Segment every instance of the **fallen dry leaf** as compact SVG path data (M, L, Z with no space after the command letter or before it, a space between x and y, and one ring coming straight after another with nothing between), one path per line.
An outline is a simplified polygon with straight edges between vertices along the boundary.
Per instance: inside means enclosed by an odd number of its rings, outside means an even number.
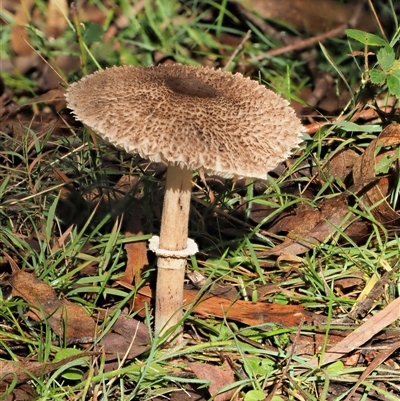
M303 305L283 305L260 302L253 302L240 300L232 301L227 299L214 296L207 296L203 299L199 299L199 292L194 290L184 290L185 309L194 308L194 312L198 314L207 315L234 320L248 325L273 324L281 325L285 327L291 327L298 326L301 322L313 319L313 314L304 310ZM145 297L140 301L144 303L147 296L147 302L149 302L152 295L152 290L148 287L143 287L137 292L141 295Z
M55 89L52 89L45 93L39 96L34 97L26 102L19 107L21 108L30 105L41 103L45 103L50 104L48 103L62 102L65 106L65 92L66 92L64 88L59 88Z
M46 34L51 38L58 38L64 32L67 27L67 22L66 18L68 15L68 5L67 0L48 0L48 7L46 15L46 19L47 25Z
M136 241L134 242L126 243L124 246L127 257L127 261L124 273L124 275L118 280L129 284L136 282L136 283L140 282L142 272L149 264L147 255L148 247L147 241ZM140 208L135 208L135 211L129 210L125 213L124 220L124 233L126 237L133 236L142 236L144 230L141 220L142 216ZM128 194L138 183L137 177L127 175L123 175L114 188L116 191L116 195L117 199L122 199L124 195Z
M342 340L346 336L347 332L346 331L330 330L328 339L324 331L314 333L297 335L295 334L291 334L290 337L292 341L292 345L287 348L288 352L294 352L298 356L304 356L313 357L323 349L328 340L328 347L332 347Z
M66 300L60 300L57 296L56 292L47 284L40 280L33 274L20 270L14 261L7 255L5 255L11 266L13 273L3 280L5 284L10 285L12 289L12 296L20 297L26 301L30 306L29 311L32 318L39 321L43 320L47 320L53 331L58 335L66 338L67 343L85 343L93 341L96 333L96 325L94 321L87 313L84 308L79 305Z
M28 34L28 30L27 26L29 21L30 11L33 6L34 2L33 0L26 0L24 1L20 0L21 3L17 9L14 19L11 32L10 43L11 48L14 54L18 57L26 57L32 54L34 51L33 47L30 44L30 39Z
M307 0L306 4L303 0L293 0L289 1L275 0L246 0L239 3L243 6L255 11L264 18L281 20L285 21L297 29L311 33L315 33L324 32L348 22L352 18L356 6L355 2L350 4L346 4L333 0ZM371 15L364 10L358 22L357 28L372 32L375 28L375 24Z
M96 325L94 321L81 306L66 300L60 300L52 288L32 274L19 270L7 254L9 263L13 265L13 274L3 282L11 286L12 295L23 298L30 306L29 312L31 317L36 320L47 320L53 331L59 335L65 335L67 343L92 343L96 336ZM114 360L131 359L146 351L150 342L150 336L147 326L134 319L120 316L116 321L111 329L101 340L100 345L103 346L107 361Z
M91 352L83 352L79 354L68 357L56 362L39 362L27 360L13 361L0 361L0 376L1 380L0 387L0 391L4 391L4 388L11 383L17 378L17 383L24 383L36 377L37 378L52 372L62 366L71 361L97 354L97 352L89 351Z
M95 23L99 25L103 25L107 18L107 14L103 6L99 8L96 4L91 4L88 2L76 2L76 10L78 14L78 21L89 21ZM129 14L132 15L134 14Z
M336 289L340 289L341 293L342 291L351 289L355 287L361 287L365 280L362 278L363 274L361 271L359 272L355 272L351 274L355 275L360 277L347 277L335 280L334 284L334 288Z
M235 392L235 389L230 390L216 395L222 388L226 386L235 382L234 373L228 363L225 361L222 366L216 366L206 363L193 363L189 362L188 365L195 374L200 379L210 380L209 391L214 401L224 401L231 400Z
M39 396L35 389L28 383L23 383L20 385L18 385L12 389L11 393L4 397L4 393L1 399L3 401L20 401L18 400L25 401L35 400L39 399ZM1 385L0 384L0 389L1 391L7 391L5 390L1 390Z
M400 298L397 298L389 304L382 310L378 312L363 324L351 333L343 340L331 348L324 354L323 359L319 362L316 358L308 362L308 366L315 368L318 366L322 366L335 361L345 355L361 346L379 332L398 319L400 319Z
M320 222L321 218L321 214L320 210L316 209L310 209L299 212L293 215L286 216L278 220L274 225L270 227L269 231L273 233L285 232L292 233L292 236L302 238L309 234L312 229Z
M147 249L147 241L135 241L137 242L126 243L124 246L127 256L127 261L125 269L123 276L119 280L119 282L124 282L130 284L134 283L134 282L138 283L140 280L141 273L144 267L148 266ZM127 236L131 233L126 233Z
M119 316L112 328L102 339L101 343L104 347L106 358L107 361L116 360L121 360L125 357L125 360L130 360L149 349L150 337L148 327L142 323L132 318L128 318L123 316Z
M280 255L285 254L298 255L308 251L327 239L336 232L335 227L340 227L344 222L345 217L349 212L347 205L347 201L348 195L345 193L325 201L320 206L320 210L310 211L291 217L291 221L286 225L291 229L284 242L276 246L270 250L263 253L274 255Z
M350 149L342 149L333 155L329 160L326 170L327 174L332 177L338 178L342 181L345 181L346 178L352 170L354 164L359 157L359 156L354 150ZM325 182L325 178L320 176L320 179Z
M287 327L298 326L301 321L311 319L311 314L305 311L302 305L287 305L269 304L261 302L252 302L239 300L235 302L225 299L216 297L212 297L200 301L199 305L196 305L194 312L196 313L214 316L233 320L244 323L250 326L272 323ZM187 302L188 301L186 292L184 293Z
M365 299L361 300L356 304L348 315L348 318L355 320L364 318L371 309L376 301L378 299L384 294L385 290L390 283L393 283L394 286L397 281L399 276L400 269L400 265L398 265L390 270L384 273L379 280L375 283L373 287L368 294Z
M191 385L192 384L187 384L179 391L173 391L170 395L170 401L208 401L210 397L207 389L203 388L199 388L195 384ZM165 401L165 396L154 398L154 401Z
M365 379L382 363L391 355L395 352L400 348L400 341L398 341L392 345L386 350L381 350L378 354L362 373L356 384L343 401L351 401L352 397L356 392L358 388Z
M386 200L385 197L389 194L391 178L397 180L398 172L396 171L389 172L389 177L385 176L377 180L375 171L377 158L375 155L379 149L389 147L399 147L400 143L400 126L396 124L391 124L385 128L377 138L371 142L359 160L354 166L353 171L353 178L355 183L359 183L364 182L369 183L375 179L375 183L362 197L361 207L365 209L371 210L371 212L378 221L384 224L389 224L394 227L400 223L400 214L396 212Z
M252 202L250 208L250 212L249 219L258 224L264 221L267 221L267 217L271 215L271 214L274 210L272 207L255 202Z
M239 294L237 288L233 284L229 283L222 283L216 280L210 289L209 294L215 296L233 300L237 299ZM202 275L199 271L187 271L186 276L191 282L196 289L200 290L207 282L206 277Z

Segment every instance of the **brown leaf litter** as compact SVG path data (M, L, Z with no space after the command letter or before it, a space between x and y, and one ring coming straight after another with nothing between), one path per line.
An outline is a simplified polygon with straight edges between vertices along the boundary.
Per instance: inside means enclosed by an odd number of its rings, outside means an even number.
M283 20L297 29L315 34L325 32L346 22L351 19L355 12L356 4L343 4L337 1L329 0L310 0L306 3L301 0L292 0L288 2L277 0L246 0L242 5L251 10L256 10L258 15L262 16L263 18ZM362 14L357 22L357 28L366 31L371 31L375 29L375 22L370 14L363 10Z
M257 325L263 325L267 328L269 324L273 324L280 325L284 327L297 327L302 322L312 320L314 315L304 309L303 305L282 305L263 302L254 302L239 300L232 300L207 294L201 296L197 290L190 290L184 289L184 309L193 309L194 313L200 316L212 316L240 322L250 326ZM137 291L143 298L135 306L135 310L140 309L146 302L149 303L152 296L152 290L148 287L142 287Z
M389 227L396 227L400 221L400 215L387 201L387 197L393 185L394 181L398 178L399 172L398 161L399 163L399 156L392 147L398 150L400 143L400 126L397 124L391 124L384 129L377 138L370 143L360 158L355 164L353 170L353 177L355 182L368 182L375 179L375 183L362 197L361 207L365 210L370 210L377 221ZM388 173L381 177L376 175L376 165L382 157L394 157L397 163L397 167L390 169ZM387 149L383 154L382 149ZM377 154L380 150L381 154Z
M264 252L265 254L276 255L288 254L293 255L298 255L307 252L326 240L337 231L337 228L349 221L344 219L349 213L348 207L347 194L342 194L324 201L319 205L319 209L311 210L284 218L277 223L277 227L272 227L271 231L288 231L289 233L281 244L277 245L270 250Z
M88 343L92 342L96 335L96 323L81 306L65 299L59 299L54 289L47 284L37 278L35 275L19 269L11 257L5 254L14 272L3 280L4 283L10 285L12 289L12 296L24 299L30 306L30 317L37 321L46 320L54 332L60 337L66 339L67 343Z
M397 298L390 303L384 308L371 317L364 323L352 332L341 341L326 351L321 360L313 359L308 362L308 366L315 368L319 366L323 366L327 364L335 361L355 350L360 347L382 330L384 329L400 318L400 298ZM396 342L390 349L393 353L400 346L400 342ZM397 348L393 350L393 346Z
M399 158L398 151L400 143L400 127L396 124L391 124L385 128L377 138L371 142L362 155L357 155L352 151L345 151L334 154L327 168L327 175L333 175L344 182L351 173L355 185L349 187L347 191L323 200L317 204L318 208L304 207L298 207L294 214L289 214L278 219L269 229L270 233L288 232L284 241L269 250L259 252L258 255L298 255L309 251L325 241L339 229L343 229L345 234L357 242L366 237L370 230L368 222L358 219L348 208L349 199L355 195L361 199L361 207L365 210L369 210L378 222L393 230L397 227L396 223L400 221L400 214L390 205L386 199L395 182L399 169L391 167L388 172L382 176L377 175L375 170L377 165L383 157L393 158L393 164L398 163ZM386 149L382 154L374 155L381 149ZM259 211L258 221L263 219ZM323 180L323 174L318 177Z
M19 384L29 381L33 378L37 378L50 373L69 362L75 360L98 354L98 352L91 352L86 351L76 355L70 356L56 362L42 362L32 361L28 359L16 361L0 361L0 375L1 379L0 386L0 391L5 391L5 388L15 381Z
M217 366L207 363L189 362L188 365L190 369L194 372L199 379L209 380L210 382L208 389L211 395L215 401L225 401L232 400L236 390L234 389L221 392L224 387L234 383L236 381L234 373L232 369L229 364L225 361L221 366Z
M97 342L98 330L96 322L88 314L82 306L65 299L59 299L55 291L47 284L39 279L33 274L20 270L12 259L6 254L7 259L12 267L13 273L3 278L2 284L11 286L11 295L25 300L29 305L29 317L37 321L47 321L54 333L64 339L67 344L85 344ZM106 334L101 344L105 349L107 360L117 359L117 357L125 354L131 346L130 351L125 355L130 359L145 351L149 341L147 327L133 319L120 316L112 327L112 332ZM115 341L119 341L119 347L116 346Z
M106 360L104 370L108 371L118 368L123 362L131 360L149 349L150 338L147 326L131 318L120 315L111 328L102 338L100 342L97 341L99 330L97 323L81 306L66 299L59 299L55 291L47 284L37 278L34 274L20 270L12 258L5 254L6 258L12 267L12 274L2 278L1 285L11 286L11 295L23 299L30 306L26 315L36 321L46 321L56 335L62 339L61 343L72 344L95 345L96 351L81 353L58 362L38 362L33 360L5 361L0 361L0 373L3 385L7 386L13 383L18 385L29 380L33 377L40 377L53 371L68 362L82 357L104 353ZM19 387L14 390L13 395L25 391Z

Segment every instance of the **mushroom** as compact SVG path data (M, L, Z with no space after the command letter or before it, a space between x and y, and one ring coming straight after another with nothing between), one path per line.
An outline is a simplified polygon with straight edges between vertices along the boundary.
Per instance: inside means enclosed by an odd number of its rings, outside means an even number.
M267 179L267 173L288 157L292 149L299 144L302 125L287 101L253 80L244 77L239 73L234 74L217 69L177 64L135 68L131 66L114 67L92 74L71 85L67 91L66 96L68 106L76 117L106 140L120 148L157 162L162 161L168 164L162 219L159 238L155 236L150 240L150 248L157 254L157 275L155 329L160 335L173 327L180 331L179 322L182 316L184 275L187 257L197 252L197 247L193 240L188 239L188 227L191 191L191 177L194 170L199 169L226 177L246 177Z

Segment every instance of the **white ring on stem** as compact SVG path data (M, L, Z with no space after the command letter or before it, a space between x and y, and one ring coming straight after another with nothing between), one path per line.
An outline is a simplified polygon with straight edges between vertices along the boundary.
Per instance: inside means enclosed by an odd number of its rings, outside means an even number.
M159 243L160 239L159 236L154 236L149 239L149 249L155 253L158 256L174 258L185 258L192 255L196 254L198 251L198 247L196 243L193 239L188 238L187 245L186 249L180 250L181 251L175 250L167 250L159 248Z

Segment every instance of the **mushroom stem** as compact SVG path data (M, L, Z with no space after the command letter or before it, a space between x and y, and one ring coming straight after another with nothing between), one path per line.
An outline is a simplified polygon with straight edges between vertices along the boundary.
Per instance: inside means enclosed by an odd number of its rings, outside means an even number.
M160 241L159 246L160 250L175 251L181 251L187 248L188 238L188 228L191 192L191 181L192 171L185 167L169 164L167 172L166 185L160 233ZM182 317L183 291L184 277L187 255L173 256L163 255L160 251L157 264L158 268L157 279L156 297L155 328L156 332L162 334L172 327L177 326Z

